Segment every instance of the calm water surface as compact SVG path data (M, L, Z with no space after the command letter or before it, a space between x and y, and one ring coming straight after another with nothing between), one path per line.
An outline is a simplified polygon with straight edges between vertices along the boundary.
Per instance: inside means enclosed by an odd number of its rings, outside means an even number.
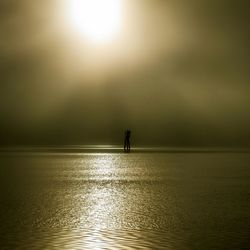
M135 153L128 154L112 153L46 153L22 153L18 154L4 153L0 154L0 185L1 189L0 204L0 249L63 249L171 249L175 250L188 249L249 249L250 240L250 154L242 153Z

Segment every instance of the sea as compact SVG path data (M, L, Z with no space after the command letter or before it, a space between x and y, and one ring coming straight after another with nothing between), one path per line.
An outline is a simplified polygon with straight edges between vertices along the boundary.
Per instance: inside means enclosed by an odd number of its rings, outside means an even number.
M250 248L250 150L206 149L132 148L131 153L124 153L121 147L110 146L69 146L61 147L0 148L0 250L44 250L141 249L198 250L218 249L233 250Z

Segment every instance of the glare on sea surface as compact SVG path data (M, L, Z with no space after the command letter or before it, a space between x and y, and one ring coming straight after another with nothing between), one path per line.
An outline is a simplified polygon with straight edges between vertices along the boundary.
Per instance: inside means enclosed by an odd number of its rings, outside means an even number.
M117 200L115 193L111 184L118 174L118 169L116 169L115 159L112 155L106 154L93 154L94 160L91 164L91 168L88 179L94 182L96 184L91 187L90 191L84 202L89 204L88 216L86 217L90 218L92 228L94 227L95 230L99 230L104 228L108 228L112 224L110 215L116 216L118 207L115 204L115 199ZM82 218L82 223L85 224L85 219L87 218Z
M121 24L122 18L122 0L70 0L69 3L69 12L71 21L74 28L80 33L82 33L85 37L93 42L105 42L110 40L119 32Z

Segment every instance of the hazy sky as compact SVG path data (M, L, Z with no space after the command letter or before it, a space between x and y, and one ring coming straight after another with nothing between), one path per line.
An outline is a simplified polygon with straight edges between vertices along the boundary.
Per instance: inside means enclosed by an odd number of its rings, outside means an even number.
M123 0L122 22L118 35L112 40L102 44L93 44L75 30L70 22L68 5L70 0L0 0L0 128L1 144L48 144L123 143L123 131L129 127L132 131L132 143L137 144L176 146L250 146L250 77L249 73L250 59L250 52L249 0Z

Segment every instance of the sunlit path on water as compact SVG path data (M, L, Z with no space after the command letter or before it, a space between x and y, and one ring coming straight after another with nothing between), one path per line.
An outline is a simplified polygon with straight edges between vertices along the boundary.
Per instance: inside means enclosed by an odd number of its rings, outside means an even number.
M1 168L1 185L0 222L1 240L0 249L60 249L64 250L73 249L157 249L220 249L227 244L227 249L247 249L248 235L249 226L246 222L249 217L249 205L247 201L249 186L249 173L250 154L246 153L229 154L225 153L187 153L183 154L157 153L92 153L74 154L54 153L30 154L26 153L16 155L2 154L0 158Z

